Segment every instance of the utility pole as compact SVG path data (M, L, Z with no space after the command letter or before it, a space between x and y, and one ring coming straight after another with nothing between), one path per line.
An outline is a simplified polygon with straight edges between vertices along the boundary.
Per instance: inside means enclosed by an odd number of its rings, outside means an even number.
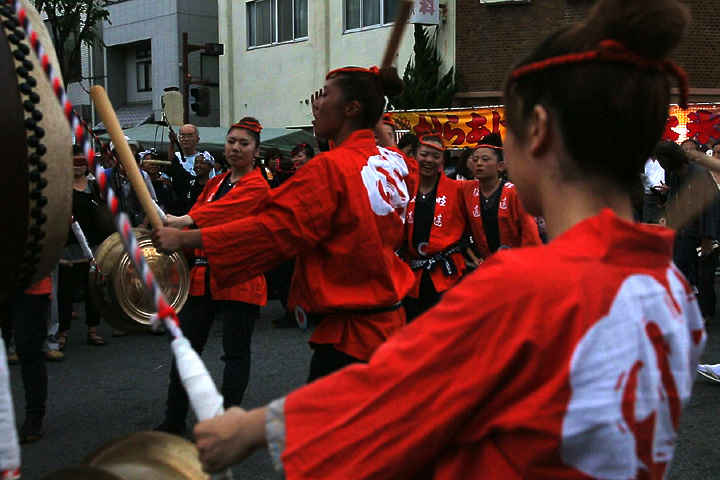
M197 80L193 83L192 76L189 71L189 55L191 52L203 50L206 54L218 56L223 55L224 51L224 44L216 43L207 43L203 45L188 44L188 38L189 36L187 32L182 32L182 82L183 104L184 116L183 121L185 124L189 123L189 88L192 83L201 84L207 84L208 80Z

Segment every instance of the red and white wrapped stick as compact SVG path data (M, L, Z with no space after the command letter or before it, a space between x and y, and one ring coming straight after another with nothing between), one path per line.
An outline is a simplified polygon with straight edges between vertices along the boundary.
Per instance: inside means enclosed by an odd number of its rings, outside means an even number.
M77 141L82 144L84 154L104 194L114 218L123 243L142 281L149 299L156 308L158 317L165 325L176 343L172 350L180 354L177 363L181 378L185 378L190 384L185 386L191 403L199 418L207 419L222 412L222 398L198 355L190 348L188 353L183 347L183 338L176 312L168 303L154 277L139 247L127 214L120 212L119 202L101 165L95 163L95 152L91 138L81 119L74 110L65 90L59 72L55 71L22 4L17 0L4 0L5 5L12 9L29 40L33 51L37 56L71 127ZM119 138L113 138L119 152L129 149L122 133ZM111 108L113 118L103 118L105 125L118 122ZM156 212L146 212L150 218L157 217ZM228 474L216 478L229 478Z

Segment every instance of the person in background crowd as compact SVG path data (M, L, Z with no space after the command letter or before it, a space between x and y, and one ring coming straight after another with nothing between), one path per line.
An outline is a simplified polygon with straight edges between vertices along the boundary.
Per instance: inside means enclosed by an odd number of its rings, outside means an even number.
M469 147L465 147L462 151L458 160L456 164L455 171L455 180L474 180L472 160L472 156L474 149Z
M584 23L565 27L545 40L512 71L505 85L508 166L528 212L547 219L549 246L501 252L446 294L441 303L386 342L366 365L354 365L250 412L234 408L195 427L195 439L205 471L218 472L247 458L254 450L267 446L276 469L289 480L315 478L392 480L477 478L508 479L662 478L670 470L682 408L689 401L695 370L705 339L697 305L686 282L672 265L672 232L633 222L630 196L645 162L666 125L670 95L669 71L680 77L683 106L687 97L685 76L665 58L679 43L690 21L686 7L674 0L599 0Z
M211 268L215 269L219 281L238 281L250 278L294 257L297 261L288 304L296 309L299 317L314 316L321 319L309 342L314 349L308 381L312 381L352 363L366 362L377 348L406 324L401 302L415 281L412 271L395 253L403 237L405 213L411 194L416 188L416 164L396 152L376 146L373 131L385 108L385 97L399 94L403 87L394 67L372 68L346 67L329 72L322 92L313 103L315 133L335 144L333 149L314 158L280 188L275 190L259 215L219 226L191 231L180 231L166 228L153 230L153 241L160 250L175 250L192 246L205 248Z
M677 230L675 250L675 263L691 284L696 286L698 293L698 299L703 316L706 321L714 316L716 300L714 289L715 273L720 253L717 240L718 220L720 213L720 195L713 178L705 168L689 160L692 155L705 156L700 151L679 146L673 142L665 141L658 144L655 150L655 155L665 172L667 183L667 200L666 209L677 208L677 215L668 217L668 223ZM685 213L693 210L693 205L700 199L712 199L706 208L694 215ZM677 217L682 217L681 224L677 224Z
M276 177L277 170L279 165L284 159L284 155L280 149L272 147L266 150L264 157L263 166L265 170L267 180L271 188L276 188L280 184Z
M497 134L489 134L481 140L480 144L474 149L471 159L474 169L474 181L463 182L464 198L468 217L474 220L470 222L473 239L473 248L479 261L484 261L499 250L526 246L541 245L537 224L532 216L528 215L522 205L513 184L503 179L500 175L501 169L504 165L504 157L501 137Z
M187 214L196 202L210 178L215 164L215 159L208 151L200 152L194 156L193 174L191 174L184 169L177 158L171 159L171 164L168 168L167 173L171 179L171 183L173 190L173 195L176 199L174 211L180 216Z
M687 155L688 155L692 152L697 151L701 151L701 145L696 140L688 138L689 139L684 140L680 145Z
M95 155L99 157L98 161L100 165L105 169L110 169L116 165L116 161L110 149L109 145L103 145L99 152Z
M706 155L699 151L692 151L689 155L689 159L716 175L720 175L720 141L712 145L712 156ZM698 372L712 381L720 383L720 364L704 364L698 366Z
M60 261L58 276L58 303L59 329L57 335L59 349L64 350L67 343L67 334L71 325L74 300L78 289L82 289L85 308L85 321L88 330L86 343L96 346L102 346L107 343L97 332L101 317L90 296L89 283L89 261L85 257L74 233L70 228L68 235L65 250ZM105 239L115 231L112 216L106 204L102 199L101 190L96 181L87 179L88 167L87 160L79 146L74 146L73 167L73 206L72 211L73 219L79 224L93 253Z
M176 213L174 207L176 203L171 181L167 176L163 174L163 167L159 164L154 162L158 161L158 157L154 149L150 149L139 153L141 165L144 172L148 175L156 195L158 204L165 213Z
M172 131L168 132L169 141L168 152L168 160L171 161L176 158L187 172L194 176L193 168L195 158L198 154L197 146L200 140L199 130L195 125L189 124L184 124L179 131L179 135ZM181 148L181 152L176 152L176 143L178 140Z
M395 124L390 113L384 113L374 130L377 144L379 146L387 148L393 147L397 147L395 129Z
M18 433L20 444L34 443L43 437L43 420L45 415L48 386L48 380L47 369L42 349L47 330L47 318L50 313L50 296L52 289L51 277L47 277L10 300L12 312L12 329L15 341L16 352L19 360L23 386L25 393L25 419Z
M305 143L302 143L295 146L291 152L290 156L293 163L297 165L297 169L304 165L315 156L315 152L312 146Z
M224 366L222 390L225 408L241 404L250 376L251 354L250 347L252 334L259 307L266 302L266 283L262 275L240 282L221 282L215 276L202 249L197 249L191 275L190 292L185 305L179 314L181 328L195 350L201 354L207 341L211 326L216 319L222 320L223 336L223 357ZM230 172L217 176L210 180L195 204L188 214L180 217L169 215L166 223L173 228L200 228L223 224L253 215L267 198L271 190L259 169L254 167L255 158L259 153L261 126L255 118L245 117L229 128L226 138L225 155L231 167ZM188 407L188 398L178 375L176 365L173 359L168 390L167 407L164 420L155 430L171 433L184 433ZM196 167L202 162L205 152L195 157Z
M419 184L417 192L409 204L406 219L406 230L407 260L415 275L415 284L403 302L408 322L413 320L438 302L442 294L458 282L465 268L460 240L467 227L461 184L448 178L443 172L443 155L445 148L442 140L438 135L428 134L420 137L416 160L419 168Z
M401 150L405 156L410 158L414 158L417 150L418 144L418 140L417 136L411 133L406 133L401 137L397 143L397 148Z
M127 213L133 227L138 227L147 224L146 220L145 213L121 163L119 161L117 165L106 171L106 173L111 182L111 185L117 196L120 202L120 207L122 211ZM125 138L129 146L135 160L139 165L139 158L140 144L135 140L131 140L126 136ZM141 175L153 201L157 202L157 198L151 182L147 174L141 170ZM110 148L113 156L117 158L117 153L114 145L111 141Z
M268 298L274 298L279 299L285 311L283 316L272 320L272 327L280 329L289 328L299 328L294 311L288 308L288 303L292 279L295 267L295 257L273 268L265 273L269 293ZM275 178L271 186L273 188L279 187L291 178L298 170L301 164L289 158L280 160L280 162L277 168Z
M720 139L712 144L710 151L708 154L709 156L720 159ZM717 184L720 186L720 172L716 172L711 170L710 171L714 178Z
M644 167L643 180L644 193L642 215L642 219L643 223L658 224L663 216L662 204L664 200L664 196L667 192L665 185L665 172L656 158L650 157L646 162Z

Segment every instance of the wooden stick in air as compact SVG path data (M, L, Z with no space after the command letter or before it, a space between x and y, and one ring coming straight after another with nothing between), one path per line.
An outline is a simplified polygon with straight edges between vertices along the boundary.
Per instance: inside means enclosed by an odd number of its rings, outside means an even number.
M93 86L90 93L93 101L103 122L106 127L111 140L114 144L120 160L129 179L132 187L137 195L145 213L149 219L152 227L162 227L163 224L158 214L153 201L130 149L110 101L104 88L100 86Z
M402 0L399 6L395 21L386 49L381 66L384 67L388 67L392 66L400 44L412 8L414 3L412 0Z

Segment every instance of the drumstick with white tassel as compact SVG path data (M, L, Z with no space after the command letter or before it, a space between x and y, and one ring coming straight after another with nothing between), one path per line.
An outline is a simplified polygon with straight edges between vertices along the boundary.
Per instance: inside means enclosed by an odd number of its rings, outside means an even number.
M223 397L218 391L207 369L199 356L182 333L176 313L163 297L158 303L160 306L153 320L155 326L162 320L172 339L171 345L176 361L176 367L193 409L200 420L205 420L223 413ZM132 159L132 155L106 92L101 86L94 86L91 90L91 95L102 120L107 127L111 138L117 147L124 165L127 163L126 170L135 189L136 182L140 184L139 190L144 191L143 196L136 190L146 213L154 226L162 226L162 222L145 186L136 163ZM228 479L232 478L229 470L223 474L213 475L213 479ZM141 265L136 265L138 272L142 271ZM148 276L152 276L152 272L147 272ZM129 256L135 261L134 255Z

